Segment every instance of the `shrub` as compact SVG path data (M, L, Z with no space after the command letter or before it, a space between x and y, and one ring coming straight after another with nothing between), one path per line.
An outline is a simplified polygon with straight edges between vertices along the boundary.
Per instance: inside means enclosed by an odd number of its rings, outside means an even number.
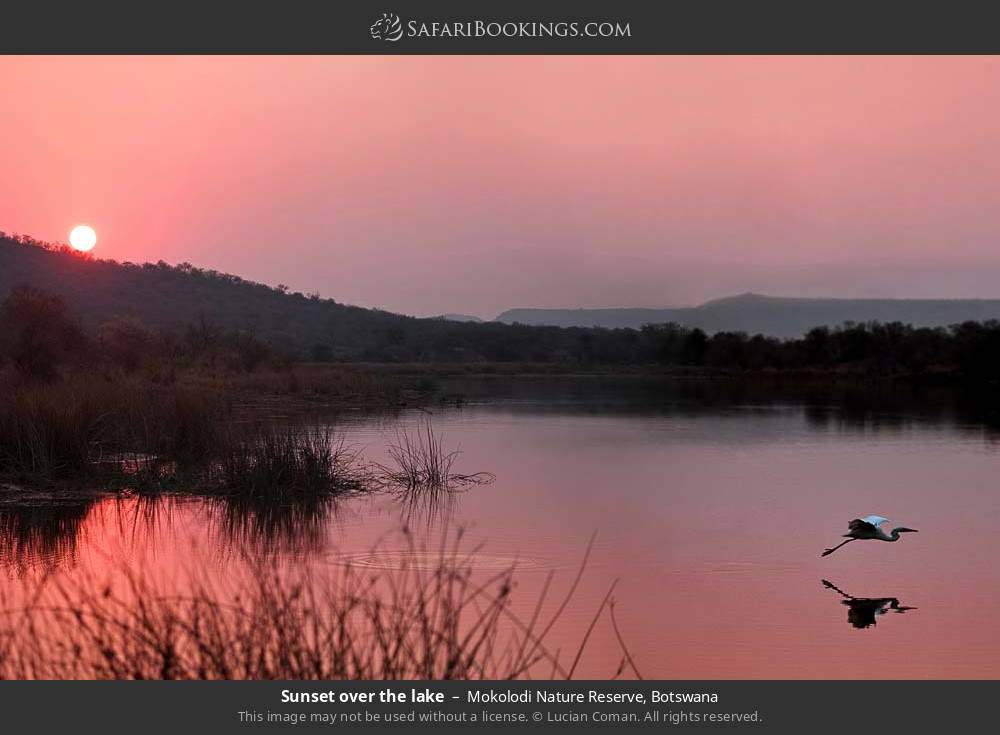
M55 376L58 366L84 348L85 342L82 331L76 322L72 320L62 299L30 288L19 288L12 291L2 304L2 328L0 334L4 351L22 373L33 377L50 379Z

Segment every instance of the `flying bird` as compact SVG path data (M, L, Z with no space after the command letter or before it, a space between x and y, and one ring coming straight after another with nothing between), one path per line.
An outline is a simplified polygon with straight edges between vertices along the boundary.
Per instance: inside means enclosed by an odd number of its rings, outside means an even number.
M820 556L827 556L852 540L877 540L889 542L898 541L901 533L914 532L918 530L905 527L895 527L889 535L879 527L886 522L887 518L875 515L870 515L863 518L851 520L849 524L849 532L845 534L846 540L831 548L826 549Z

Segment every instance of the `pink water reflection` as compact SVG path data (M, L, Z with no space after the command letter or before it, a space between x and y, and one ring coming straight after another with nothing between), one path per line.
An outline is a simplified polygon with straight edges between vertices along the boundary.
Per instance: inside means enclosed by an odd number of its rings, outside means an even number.
M429 517L385 496L350 501L318 520L312 532L236 534L217 509L200 501L171 501L150 519L133 500L104 500L85 511L71 546L50 549L44 563L70 578L84 572L112 576L123 562L169 584L180 584L181 570L200 568L231 576L241 567L243 552L270 551L297 565L356 564L388 569L413 558L398 529L405 524L432 550L445 527L465 529L465 548L480 548L476 562L484 573L509 564L518 565L515 610L528 617L550 572L556 574L547 609L551 612L571 582L592 533L598 532L583 582L549 642L571 656L614 579L617 620L643 675L653 678L997 678L1000 673L1000 589L993 561L999 554L1000 500L993 485L1000 454L985 433L952 420L913 418L884 425L817 422L801 405L785 404L646 410L582 401L556 406L539 399L536 403L499 401L434 412L434 426L462 449L461 470L492 470L498 480L453 497L451 505ZM845 531L848 519L874 512L920 530L896 543L857 542L824 559L818 555ZM576 675L599 678L615 675L622 654L606 615L596 627ZM377 459L395 423L357 418L348 428L351 440ZM855 598L885 599L884 614L870 613L875 625L855 627L839 590ZM402 425L420 420L419 414L403 414ZM899 614L890 599L913 609Z

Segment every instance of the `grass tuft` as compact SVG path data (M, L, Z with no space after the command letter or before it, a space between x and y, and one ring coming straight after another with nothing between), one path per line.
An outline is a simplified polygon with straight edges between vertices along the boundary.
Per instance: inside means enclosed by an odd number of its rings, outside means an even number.
M356 454L328 428L275 427L262 424L243 436L237 436L224 451L212 475L212 482L219 491L255 498L278 500L287 497L333 495L360 490L362 485Z
M389 445L387 452L392 464L375 464L376 474L384 485L415 491L431 491L454 490L470 484L483 484L493 481L494 477L491 473L460 474L453 471L454 464L462 452L458 449L449 451L445 449L443 437L434 431L431 421L425 418L413 433L397 429L395 433L395 441Z

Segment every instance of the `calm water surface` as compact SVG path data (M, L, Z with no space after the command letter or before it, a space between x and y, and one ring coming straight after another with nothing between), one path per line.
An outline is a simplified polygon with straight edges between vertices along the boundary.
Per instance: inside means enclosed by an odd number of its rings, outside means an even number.
M460 405L436 406L429 418L448 446L461 446L459 472L492 471L497 478L433 506L407 504L386 495L349 501L319 520L287 518L277 532L265 522L248 523L200 500L174 500L150 511L135 500L65 503L54 518L45 503L0 509L0 552L11 587L47 570L66 579L114 574L124 563L169 585L184 569L198 567L226 576L248 550L276 554L298 565L359 564L391 569L412 553L398 531L404 524L433 549L444 528L464 528L466 548L480 547L475 564L484 571L518 564L514 604L527 617L550 571L558 593L569 587L592 534L597 534L583 583L550 643L569 651L577 644L613 581L618 623L644 676L653 678L997 678L1000 673L1000 496L997 485L1000 452L992 432L949 404L861 397L751 395L708 387L594 380L455 382L448 389L466 398ZM339 416L336 424L370 459L379 459L396 429L415 426L429 415L416 410L389 417ZM826 559L818 555L845 533L848 520L874 512L920 531L896 543L854 542ZM614 675L621 654L606 616L595 627L578 675L599 678Z

